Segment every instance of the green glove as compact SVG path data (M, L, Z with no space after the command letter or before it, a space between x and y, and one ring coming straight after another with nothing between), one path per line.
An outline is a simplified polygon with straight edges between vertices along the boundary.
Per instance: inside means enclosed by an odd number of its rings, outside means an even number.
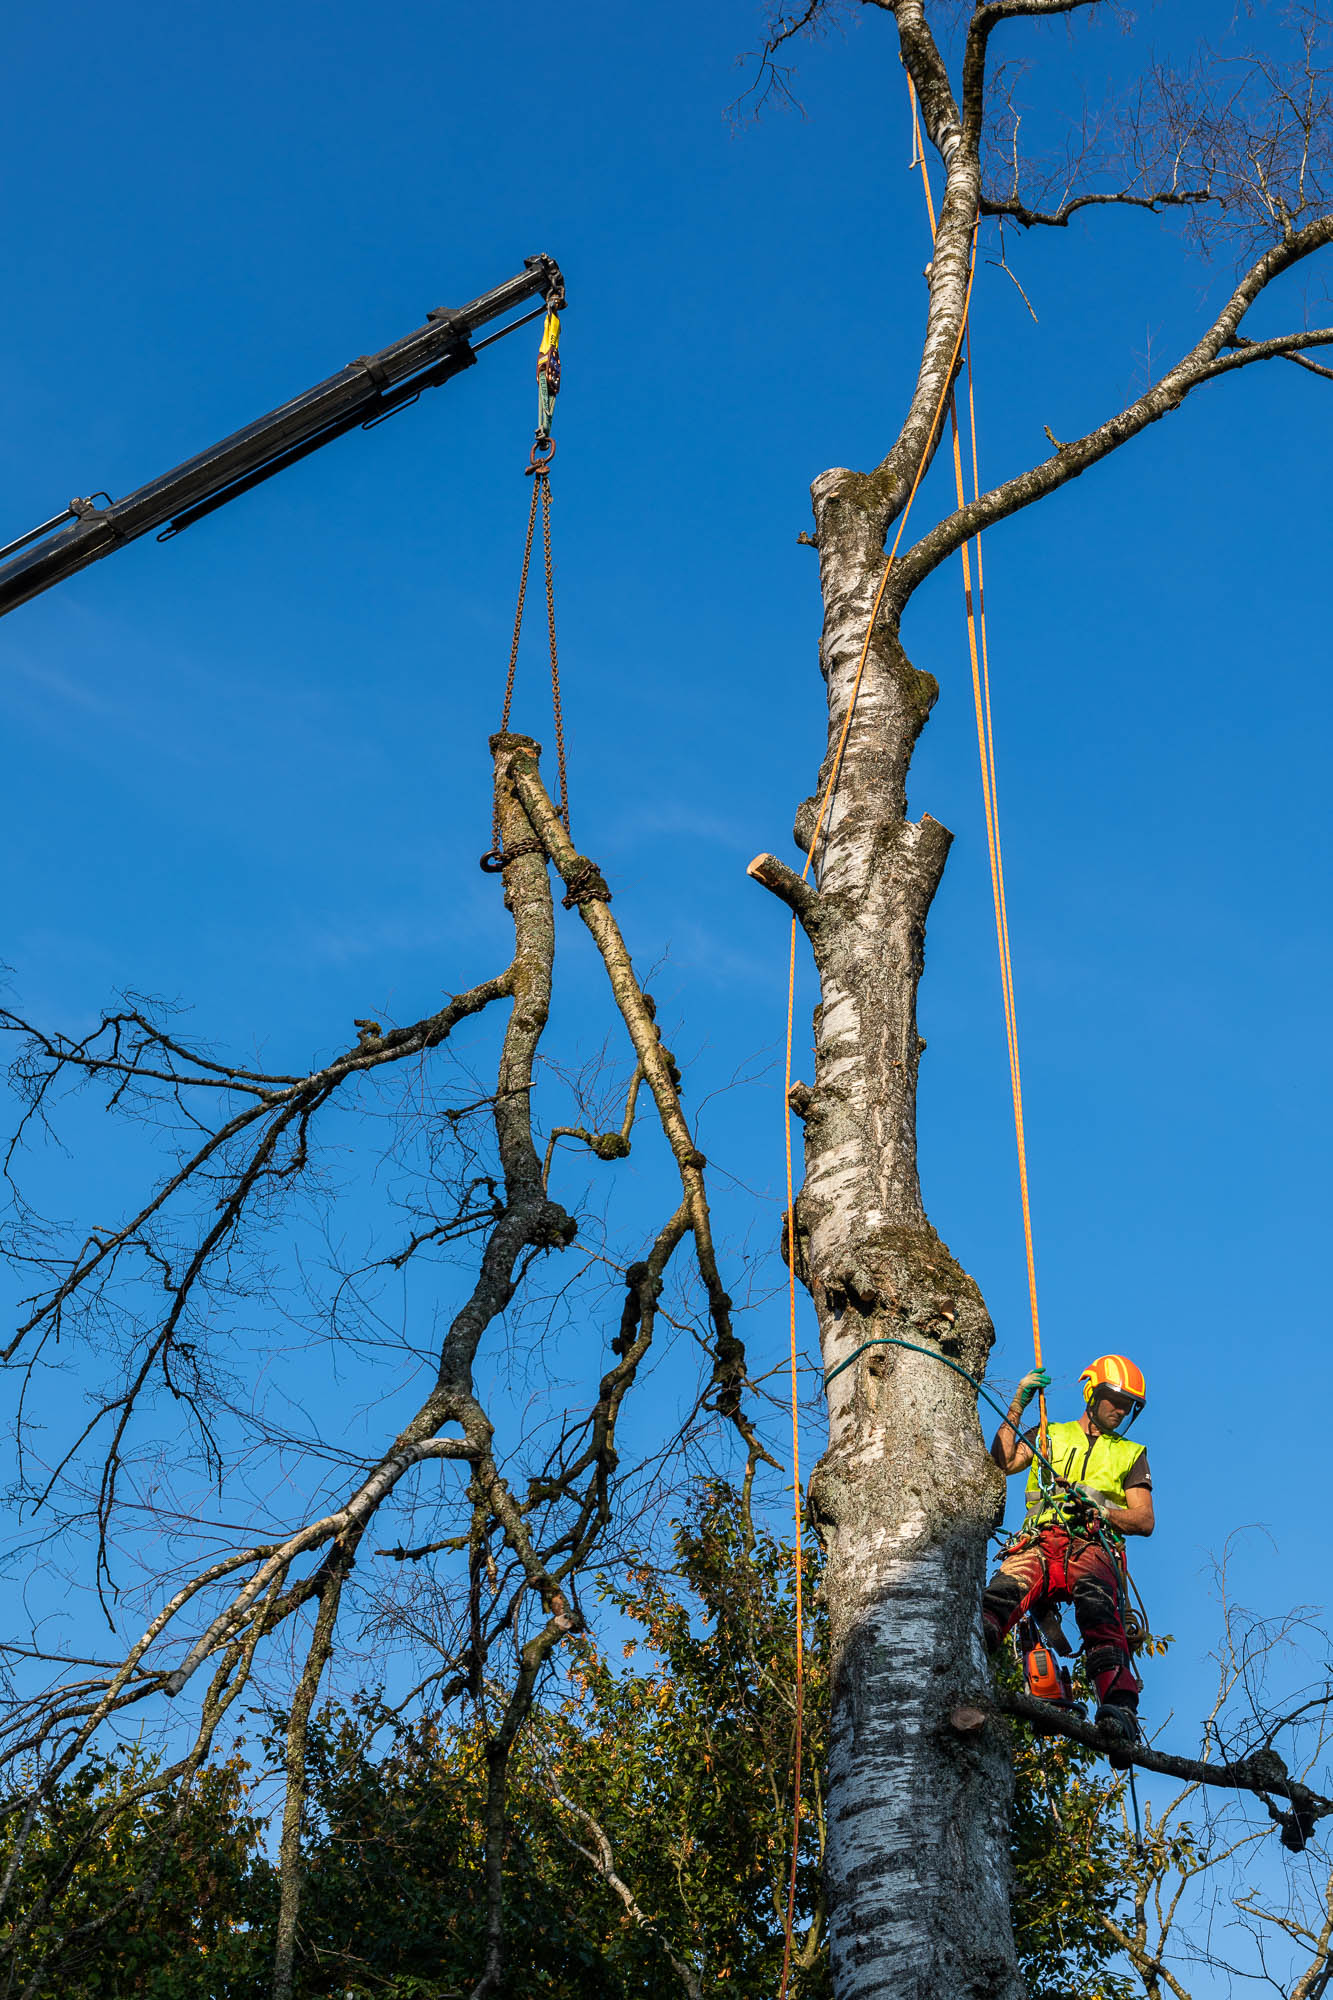
M1024 1410L1037 1393L1049 1387L1051 1378L1043 1366L1028 1372L1019 1383L1016 1393L1016 1399L1020 1413Z

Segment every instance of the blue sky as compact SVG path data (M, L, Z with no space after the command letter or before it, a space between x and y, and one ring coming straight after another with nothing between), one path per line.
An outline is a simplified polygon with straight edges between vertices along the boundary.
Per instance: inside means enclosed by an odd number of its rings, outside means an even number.
M275 403L551 250L570 287L554 498L575 833L607 870L633 950L652 964L695 1099L773 1061L782 1029L786 939L781 912L743 873L759 848L782 852L823 746L815 557L796 543L820 469L875 461L891 439L920 330L925 235L891 30L869 13L801 57L804 110L734 133L724 117L759 25L749 0L644 10L315 5L105 9L76 1L11 23L5 157L11 304L0 330L6 396L1 540L98 486L121 494ZM1179 1637L1147 1700L1191 1728L1216 1627L1207 1566L1231 1528L1269 1524L1240 1544L1238 1590L1274 1611L1322 1593L1324 1446L1316 1413L1327 1340L1329 873L1328 384L1278 363L1209 388L1109 464L991 536L986 557L999 760L1042 1301L1058 1413L1091 1354L1126 1349L1145 1367L1161 1529L1135 1564L1156 1623ZM340 1044L355 1014L409 1019L492 967L504 945L495 887L474 865L488 835L486 736L497 720L524 513L535 335L520 333L392 425L338 444L165 547L146 540L10 617L0 629L7 762L6 957L27 1011L77 1027L119 986L184 998L202 1032L290 1067ZM1026 1314L1007 1083L958 577L944 572L919 595L905 636L943 691L915 761L911 797L958 836L929 925L920 1155L931 1216L992 1305L1002 1383L1027 1366ZM1000 270L983 265L973 306L984 478L1013 472L1106 414L1193 337L1226 280L1147 216L1108 214L1008 246L1038 323ZM729 1240L772 1241L782 1152L776 1074L712 1100L702 1143L736 1183L719 1194ZM1038 44L1096 94L1130 59L1121 36ZM70 1186L114 1200L126 1157L101 1126ZM568 1035L599 1017L588 957L571 943ZM515 720L549 739L537 650L526 653ZM760 1366L781 1351L780 1301L745 1327ZM1271 332L1305 310L1296 285L1255 316ZM1169 24L1185 40L1210 11L1190 7Z

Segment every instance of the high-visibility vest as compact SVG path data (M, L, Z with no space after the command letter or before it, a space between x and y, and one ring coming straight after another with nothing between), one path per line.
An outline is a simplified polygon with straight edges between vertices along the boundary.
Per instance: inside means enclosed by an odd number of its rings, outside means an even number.
M1047 1454L1056 1474L1073 1483L1088 1485L1114 1507L1124 1509L1127 1503L1125 1477L1146 1450L1143 1442L1122 1438L1112 1433L1096 1433L1090 1437L1078 1421L1049 1424L1047 1435ZM1040 1462L1034 1457L1027 1483L1027 1527L1059 1519L1059 1508L1044 1499L1039 1482Z

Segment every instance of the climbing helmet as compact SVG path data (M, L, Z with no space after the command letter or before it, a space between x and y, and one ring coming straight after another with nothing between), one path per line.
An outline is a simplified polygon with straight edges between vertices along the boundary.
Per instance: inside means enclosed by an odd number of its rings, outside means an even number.
M1145 1406L1147 1398L1144 1376L1138 1367L1124 1355L1104 1355L1096 1359L1083 1370L1079 1378L1084 1387L1084 1404L1090 1408L1098 1390L1104 1388L1131 1400L1136 1412Z

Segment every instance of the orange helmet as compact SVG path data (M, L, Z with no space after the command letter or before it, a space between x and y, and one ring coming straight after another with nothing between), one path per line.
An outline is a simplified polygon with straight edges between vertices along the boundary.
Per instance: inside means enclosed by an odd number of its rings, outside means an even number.
M1082 1371L1079 1379L1084 1386L1085 1405L1090 1407L1098 1388L1105 1387L1132 1398L1141 1409L1146 1403L1146 1384L1142 1373L1134 1363L1123 1355L1106 1355L1096 1359Z

